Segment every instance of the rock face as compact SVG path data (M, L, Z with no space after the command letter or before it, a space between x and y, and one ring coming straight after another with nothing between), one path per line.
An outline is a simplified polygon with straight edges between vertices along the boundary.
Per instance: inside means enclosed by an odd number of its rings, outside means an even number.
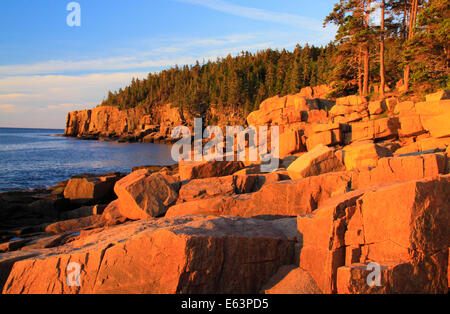
M167 180L161 174L157 173L151 174L147 169L141 169L130 174L116 183L114 190L119 199L120 207L120 211L123 216L133 220L142 219L146 219L152 217L158 217L164 215L168 207L176 201L178 197L177 193Z
M345 168L341 161L337 158L332 149L320 144L310 151L297 159L289 166L287 170L289 175L293 179L299 179L307 177L314 176L325 173L344 170Z
M105 138L110 139L118 139L124 141L129 141L158 142L170 139L172 127L185 124L185 119L182 113L178 107L174 107L170 104L159 106L154 106L151 108L138 107L130 109L121 110L117 107L107 106L99 106L95 108L87 110L70 112L67 118L65 133L66 136L70 136L91 139Z
M124 110L119 110L119 107L100 106L93 109L80 111L75 111L68 114L66 126L65 135L70 136L83 136L95 134L106 136L119 136L132 133L140 127L141 118L147 114L146 110L142 108L136 108Z
M341 292L362 293L376 292L385 293L446 293L448 289L447 276L448 250L449 244L450 177L448 175L435 178L390 185L370 191L355 191L331 201L310 215L297 217L301 248L300 255L300 267L309 272L323 293ZM374 262L382 267L381 286L374 288L367 285L366 280L371 271L367 269L367 264Z
M130 223L88 235L59 248L36 251L33 256L22 256L22 260L15 262L10 270L3 288L3 293L50 293L55 294L120 293L258 293L266 281L274 275L280 266L293 263L295 236L295 218L269 221L252 219L217 217L189 217L181 219L148 220ZM73 270L68 265L75 262L81 267L80 287L68 287L67 280ZM8 262L4 259L0 264L0 270Z

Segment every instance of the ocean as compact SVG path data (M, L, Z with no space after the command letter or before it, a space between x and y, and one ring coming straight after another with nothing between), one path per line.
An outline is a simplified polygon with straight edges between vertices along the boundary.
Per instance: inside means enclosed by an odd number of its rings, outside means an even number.
M0 191L25 190L50 187L75 175L87 173L94 174L102 174L110 172L130 172L132 167L147 165L170 165L175 163L171 157L171 146L163 144L129 143L90 141L64 137L54 135L65 133L60 129L33 129L11 128L0 128Z

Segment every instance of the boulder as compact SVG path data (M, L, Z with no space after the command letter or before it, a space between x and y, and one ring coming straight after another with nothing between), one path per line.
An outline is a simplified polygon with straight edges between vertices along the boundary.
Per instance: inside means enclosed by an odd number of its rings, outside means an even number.
M240 175L236 176L216 177L213 178L195 179L187 182L183 184L179 191L179 202L187 202L199 199L209 198L221 195L226 196L234 194L243 194L252 192L258 178L258 175Z
M381 158L378 162L377 167L367 170L356 171L353 173L352 184L352 188L354 189L391 183L396 182L403 182L422 179L428 177L435 177L441 174L447 174L447 157L443 154L424 154L426 155Z
M345 105L335 105L330 109L329 113L331 117L342 116L349 115L353 113L354 111L352 107Z
M439 115L428 117L422 116L421 119L424 128L428 131L429 131L432 136L437 138L450 136L450 108L447 112Z
M194 215L220 215L250 217L270 215L271 216L294 216L312 212L329 199L335 196L346 193L351 182L352 174L345 172L333 172L298 180L290 180L265 184L260 190L254 193L224 197L218 197L188 202L175 205L169 208L165 217L172 217Z
M394 154L399 156L407 154L415 153L420 152L431 152L444 151L450 144L450 137L437 139L432 137L424 138L400 148L396 150Z
M348 124L348 123L361 121L365 116L365 115L356 112L352 112L351 114L344 116L338 116L333 119L333 120L335 123Z
M322 293L335 293L337 290L336 284L338 267L345 265L345 246L344 237L346 226L345 222L346 212L346 208L351 207L356 205L356 201L363 195L363 191L354 191L329 199L326 203L322 204L319 209L310 214L297 216L297 226L299 234L300 254L299 260L301 268L309 273L317 284Z
M286 106L287 108L291 107L294 108L296 112L305 111L309 109L309 108L307 105L307 100L305 96L301 96L300 94L296 94L294 95L287 95Z
M366 103L367 103L367 98L363 96L355 95L350 95L352 96L348 96L339 98L336 99L336 105L342 105L353 106L360 105Z
M400 116L399 119L400 127L398 131L400 137L405 137L416 136L426 132L423 127L421 121L420 116L418 115L409 115L407 116Z
M306 144L308 150L311 150L320 144L327 145L327 146L332 145L336 145L340 144L342 140L341 131L341 125L338 123L317 123L312 125L304 131L307 137Z
M298 217L298 226L300 246L300 267L309 273L323 293L447 293L448 289L447 279L450 215L449 189L450 175L372 188L368 190L356 190L329 200L313 213ZM366 267L369 262L378 263L381 267L382 286L373 288L367 286L366 280L368 273Z
M264 284L273 276L282 265L292 264L294 258L295 226L295 219L268 220L227 217L185 217L185 218L138 221L106 229L100 232L89 234L80 239L57 248L28 252L20 252L8 259L0 259L0 267L7 279L2 289L4 294L133 294L137 293L152 294L213 294L226 293L254 294L259 292ZM81 269L80 286L69 286L67 278L73 273L70 263L78 263ZM286 228L286 224L293 225L294 228ZM11 264L15 257L15 264Z
M179 171L181 181L188 180L215 177L226 176L231 175L241 169L244 168L244 164L240 161L220 161L214 160L209 162L207 161L195 162L197 161L180 161L179 166Z
M377 101L373 101L369 102L368 108L370 115L378 115L382 113L386 110L386 104L384 100L381 100Z
M448 100L436 100L432 101L422 102L415 103L415 107L418 114L422 116L431 116L443 114L450 111L450 99L446 99Z
M164 215L168 207L174 203L179 196L170 183L166 180L164 176L158 173L151 174L148 170L144 169L133 172L116 183L114 190L119 199L121 214L126 217L132 220L145 219L152 217L159 217Z
M426 95L426 101L429 102L434 101L445 100L450 99L450 90L442 90L435 93Z
M46 233L54 234L58 234L69 231L75 232L83 229L103 227L106 222L101 215L93 215L91 216L61 221L48 225L45 229Z
M298 129L297 131L291 131L280 134L279 139L279 158L283 158L293 153L304 151L306 151L306 149L303 144L303 142L301 137L301 133Z
M296 159L288 168L288 172L289 176L293 179L299 179L307 177L314 176L325 173L330 172L340 171L344 169L344 165L338 159L331 148L327 147L323 145L318 145L312 150Z
M384 267L380 291L384 293L447 293L448 289L447 275L448 269L448 255L450 224L450 175L390 185L367 192L360 198L354 211L347 211L347 224L346 233L360 234L356 242L349 241L356 238L345 235L345 245L353 246L357 244L360 249L359 263L375 262ZM362 282L361 267L351 264L344 268L338 276L342 292L363 293L369 292L367 285Z
M376 167L380 158L392 156L392 152L388 149L376 144L372 141L362 141L360 142L356 142L344 147L342 151L343 153L343 161L347 170L360 169L371 167Z
M64 190L64 197L76 203L94 203L110 199L112 198L114 185L123 175L117 174L112 174L105 176L98 177L92 176L85 176L75 177L69 180L68 184Z
M314 110L303 111L302 114L306 117L306 121L309 123L325 123L329 121L327 113L325 110L320 110L312 109Z
M397 104L394 109L394 113L401 115L413 113L415 113L415 105L413 101L406 101Z
M351 132L346 136L345 142L349 144L350 143L355 141L372 139L373 140L378 140L385 139L394 138L398 136L398 130L400 127L399 118L383 118L364 122L358 122L350 124L351 128Z
M122 212L126 212L126 209L121 209L121 204L119 200L114 200L116 201L111 202L104 210L102 214L103 219L105 220L107 225L114 225L116 224L125 222L128 218L124 216L123 217Z

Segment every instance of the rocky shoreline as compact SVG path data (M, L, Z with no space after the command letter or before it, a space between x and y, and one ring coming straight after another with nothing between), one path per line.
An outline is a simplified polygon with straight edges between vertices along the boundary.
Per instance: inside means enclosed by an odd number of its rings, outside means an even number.
M331 100L300 94L268 99L246 118L249 125L278 125L280 129L280 167L269 173L261 172L259 162L223 161L182 162L170 167L136 167L130 174L112 173L100 176L80 175L47 190L0 193L0 291L6 293L327 293L448 293L449 280L450 216L450 103L448 90L427 96L426 101L401 101L395 96L382 101L369 101L364 97L352 96ZM169 133L174 124L150 128L154 114L143 119L137 112L124 114L126 118L135 115L138 119L110 117L124 115L109 107L69 114L65 136L118 138L137 130L147 132L140 140ZM81 285L71 286L67 284L71 262L81 266ZM371 262L380 266L381 285L367 285Z

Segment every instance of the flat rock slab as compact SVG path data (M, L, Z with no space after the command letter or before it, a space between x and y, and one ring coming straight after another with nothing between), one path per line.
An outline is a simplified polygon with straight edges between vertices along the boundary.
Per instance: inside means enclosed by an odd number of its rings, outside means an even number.
M4 279L3 293L23 293L27 294L44 293L57 294L113 293L258 293L262 287L277 271L283 265L293 263L296 232L296 218L288 218L276 220L248 219L233 217L210 217L188 217L168 219L152 219L133 222L92 233L61 247L37 250L0 254L0 271ZM80 266L80 286L69 287L67 277L73 275L73 269L67 266L74 262Z

